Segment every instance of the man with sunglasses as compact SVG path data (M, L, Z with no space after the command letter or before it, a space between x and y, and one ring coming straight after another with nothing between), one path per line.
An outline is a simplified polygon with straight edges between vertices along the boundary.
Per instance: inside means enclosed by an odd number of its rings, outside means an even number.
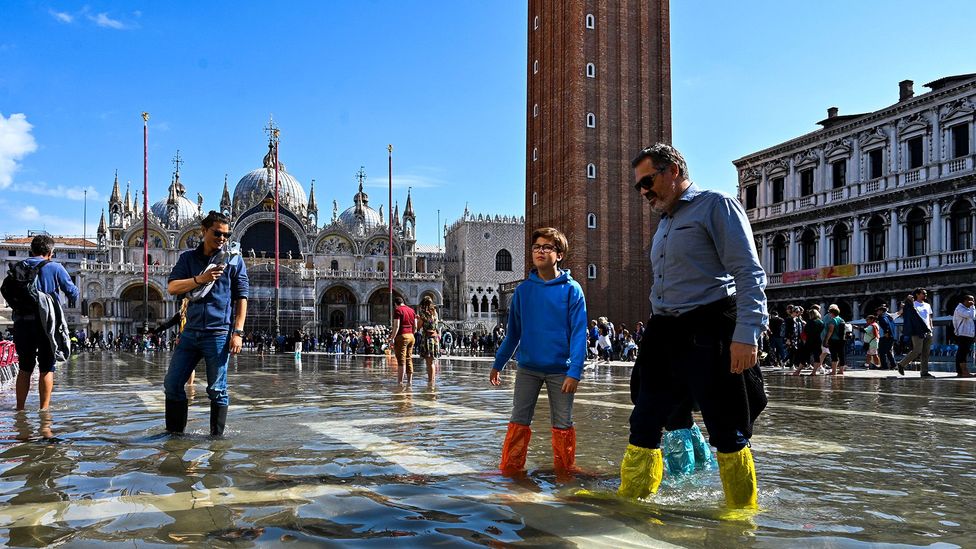
M669 145L660 143L641 150L633 162L637 190L661 218L651 245L652 288L650 296L652 316L648 322L634 369L636 400L630 419L630 438L621 466L621 496L643 498L656 491L662 479L663 460L660 448L663 430L674 415L690 415L690 402L700 406L711 444L717 448L720 473L729 508L755 508L757 495L755 469L749 445L753 422L765 403L757 363L757 341L768 321L764 288L767 280L758 258L750 226L740 202L727 194L700 188L689 179L687 164L681 153Z
M228 218L217 211L211 211L202 221L202 243L194 249L181 254L169 277L168 291L170 295L190 294L198 288L211 284L210 290L197 298L192 297L186 311L186 322L178 344L174 351L164 382L166 401L166 430L171 433L183 433L187 422L188 402L184 386L201 357L206 361L207 391L211 406L210 430L212 436L221 436L224 431L229 400L227 388L227 365L230 354L238 354L242 349L243 328L246 316L249 282L245 265L240 255L221 256L219 252L231 236Z

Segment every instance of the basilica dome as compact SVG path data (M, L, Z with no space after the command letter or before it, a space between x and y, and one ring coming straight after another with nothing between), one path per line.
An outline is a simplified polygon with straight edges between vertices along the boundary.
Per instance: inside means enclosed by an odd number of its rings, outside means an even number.
M364 230L368 232L376 227L385 225L382 217L379 212L368 206L368 195L364 192L360 183L359 191L354 197L354 206L347 209L339 215L338 220L352 232L359 226L360 220L362 220Z
M235 188L233 197L235 216L252 207L270 193L274 192L275 181L273 153L269 144L269 151L264 158L263 167L253 170L240 179ZM278 180L280 205L299 215L304 215L307 202L307 197L303 188L299 182L287 172L284 163L279 161Z
M200 212L199 206L185 197L186 189L179 179L178 172L170 184L168 197L157 202L151 206L151 212L158 218L170 229L175 229L189 222L197 219ZM175 205L172 217L169 212L171 203Z

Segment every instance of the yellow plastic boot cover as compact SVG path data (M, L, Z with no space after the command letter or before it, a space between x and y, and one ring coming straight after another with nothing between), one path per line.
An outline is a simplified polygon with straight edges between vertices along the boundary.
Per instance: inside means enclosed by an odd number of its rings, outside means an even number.
M651 494L656 493L663 477L663 461L661 449L650 449L628 444L621 465L621 483L617 493L622 497L631 498L644 498Z
M732 508L757 508L757 484L755 467L750 448L745 447L737 452L731 453L717 453L720 474L726 498L727 505Z

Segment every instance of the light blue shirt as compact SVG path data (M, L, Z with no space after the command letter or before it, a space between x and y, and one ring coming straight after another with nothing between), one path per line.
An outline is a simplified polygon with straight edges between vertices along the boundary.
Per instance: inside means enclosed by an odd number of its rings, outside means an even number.
M740 202L725 193L702 189L692 183L679 198L672 213L663 215L653 238L650 256L653 278L650 300L653 314L676 316L732 295L736 295L737 319L732 341L755 345L768 319L765 294L766 276L758 258L750 225Z

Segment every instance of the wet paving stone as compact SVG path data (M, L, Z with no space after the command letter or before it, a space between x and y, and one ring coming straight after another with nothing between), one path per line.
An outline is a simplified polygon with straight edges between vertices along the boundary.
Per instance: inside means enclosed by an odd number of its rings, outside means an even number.
M179 437L164 434L162 381L170 356L105 353L77 356L58 370L52 409L40 414L32 394L27 412L15 413L12 389L0 393L0 541L12 547L206 544L221 547L278 546L300 547L555 546L655 547L861 547L864 543L961 546L976 546L976 531L969 527L969 510L976 499L976 384L952 380L893 379L886 376L796 377L767 372L770 406L757 423L753 445L760 485L760 513L728 519L717 471L704 471L682 478L666 478L658 494L640 503L616 498L618 462L627 443L630 368L618 365L587 369L574 407L580 475L570 480L557 479L553 471L547 400L543 394L537 407L526 477L511 479L499 475L497 465L511 407L513 372L505 371L501 388L488 386L489 359L482 357L442 358L436 384L428 385L422 370L410 388L395 384L395 370L384 357L339 357L322 354L263 356L246 353L233 360L228 373L231 401L225 438L211 439L203 370L192 390L187 433Z

